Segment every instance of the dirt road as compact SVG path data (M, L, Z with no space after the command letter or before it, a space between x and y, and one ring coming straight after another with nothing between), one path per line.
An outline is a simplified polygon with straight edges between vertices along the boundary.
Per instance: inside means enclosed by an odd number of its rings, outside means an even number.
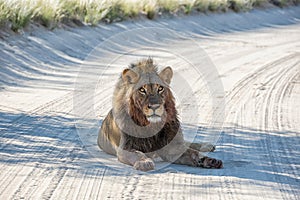
M19 36L12 36L0 41L0 170L0 199L273 199L300 199L300 33L300 6L287 9L272 9L264 11L257 10L248 13L189 16L175 19L160 19L156 21L143 21L125 22L91 28L86 27L66 30L43 31L39 30ZM122 164L118 163L116 159L101 152L96 145L97 130L111 105L110 100L116 78L129 61L150 54L159 61L172 66L177 74L182 76L191 90L193 98L182 98L180 91L185 89L179 81L173 83L183 124L186 128L185 137L198 141L202 139L212 140L217 146L217 151L209 155L224 160L224 168L219 170L203 169L157 163L157 170L147 173L137 172ZM191 63L201 67L204 71L193 73L189 69ZM191 116L196 107L198 114L195 123ZM170 33L170 29L177 32L181 31L179 36ZM118 37L109 38L118 33ZM216 94L214 88L221 93ZM111 60L110 66L105 65ZM193 127L191 132L188 125Z

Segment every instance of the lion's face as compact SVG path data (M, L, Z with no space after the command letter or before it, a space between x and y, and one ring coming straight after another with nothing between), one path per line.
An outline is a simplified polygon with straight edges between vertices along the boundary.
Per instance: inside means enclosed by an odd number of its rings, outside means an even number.
M147 84L140 87L136 90L134 92L132 96L133 102L138 109L143 112L149 122L160 122L165 112L164 103L165 105L165 99L167 91L166 92L165 86L163 86L159 84Z
M167 115L166 110L166 105L168 94L170 91L169 86L173 73L172 69L169 67L167 67L159 73L155 71L146 72L144 71L139 71L131 69L125 69L122 74L123 81L127 84L128 92L130 97L129 114L133 117L135 121L139 121L141 125L146 125L149 123L156 123L164 120Z

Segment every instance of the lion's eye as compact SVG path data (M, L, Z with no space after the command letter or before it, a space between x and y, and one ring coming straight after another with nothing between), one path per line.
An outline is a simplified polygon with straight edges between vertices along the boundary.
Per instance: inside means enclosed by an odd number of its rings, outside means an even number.
M163 91L164 89L164 87L163 86L159 86L158 89L158 91L159 93Z
M139 87L139 92L143 94L146 94L146 90L142 87L140 89Z

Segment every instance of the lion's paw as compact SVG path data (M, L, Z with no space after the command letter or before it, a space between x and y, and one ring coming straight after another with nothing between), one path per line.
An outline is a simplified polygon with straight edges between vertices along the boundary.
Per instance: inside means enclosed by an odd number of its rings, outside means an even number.
M204 157L200 159L198 163L199 168L200 167L207 168L214 168L219 169L223 167L223 162L220 160L219 160L212 158L206 157Z
M136 170L147 171L153 170L155 166L154 161L149 158L135 162L134 166L133 166Z

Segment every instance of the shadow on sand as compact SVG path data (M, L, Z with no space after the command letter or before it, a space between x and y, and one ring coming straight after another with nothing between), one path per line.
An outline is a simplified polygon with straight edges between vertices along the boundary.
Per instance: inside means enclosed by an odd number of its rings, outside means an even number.
M5 113L0 111L0 128L1 132L0 137L1 145L0 143L1 164L16 165L32 165L36 167L53 168L61 168L71 170L82 170L88 174L90 170L90 175L97 176L93 169L98 168L106 168L110 171L109 176L126 176L134 173L146 176L166 172L194 174L200 176L226 176L266 182L273 182L290 185L293 188L299 188L300 142L299 133L271 131L266 132L245 127L237 127L223 128L220 133L216 152L209 153L209 156L218 158L224 160L224 168L219 170L202 169L171 164L166 167L159 170L146 173L142 173L132 170L127 170L131 168L121 164L114 158L100 151L98 158L103 159L112 159L116 166L123 168L122 172L118 169L114 171L114 167L104 165L86 150L87 144L83 144L78 135L74 123L74 118L63 117L59 116L45 116ZM202 127L198 127L198 132L193 141L199 142L210 134L215 134L220 131L212 128ZM97 141L96 137L91 140Z

